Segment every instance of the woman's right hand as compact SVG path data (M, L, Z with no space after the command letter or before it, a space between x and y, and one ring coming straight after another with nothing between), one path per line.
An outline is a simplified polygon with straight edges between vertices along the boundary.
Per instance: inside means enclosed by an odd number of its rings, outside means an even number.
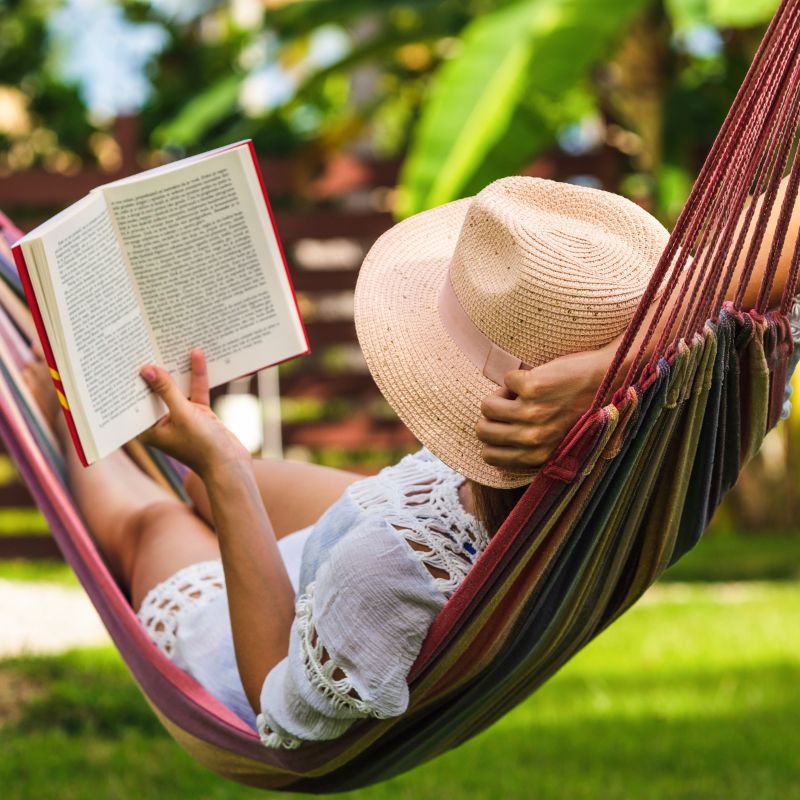
M516 471L525 471L542 466L591 404L619 343L615 341L598 350L575 353L560 357L531 370L514 370L506 374L505 385L483 399L481 406L482 415L477 425L476 434L483 443L482 456L489 465Z
M140 371L140 375L154 393L160 397L166 405L169 413L136 438L143 443L155 447L176 458L204 478L211 470L242 462L250 463L250 455L241 443L211 410L207 366L202 350L196 349L191 352L191 368L190 399L185 398L169 373L157 365L146 365Z

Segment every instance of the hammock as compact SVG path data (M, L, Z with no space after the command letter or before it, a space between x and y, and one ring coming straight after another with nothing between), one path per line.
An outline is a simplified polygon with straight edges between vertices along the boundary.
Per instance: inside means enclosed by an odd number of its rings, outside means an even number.
M264 749L255 733L157 650L100 558L65 484L61 461L19 374L34 332L6 246L20 234L4 217L0 221L5 245L0 246L0 432L65 556L73 567L139 685L168 732L198 761L228 778L261 788L314 792L338 792L362 787L402 772L451 749L485 729L529 695L640 597L661 572L695 545L719 502L779 417L792 341L787 316L797 282L800 242L794 244L791 272L778 309L766 309L800 183L800 161L793 146L800 116L800 0L785 0L769 29L594 402L539 473L502 528L435 621L409 678L412 701L402 718L361 720L337 741L305 744L297 750ZM658 301L659 319L676 290L680 298L647 363L645 343L654 338L655 324L650 325L617 391L607 397L664 279L667 286ZM773 208L781 215L756 308L743 311L742 299ZM132 453L147 472L180 492L180 466L158 454L135 447ZM745 253L745 234L735 225L743 212L755 233ZM747 266L739 284L731 286L734 266L742 255ZM777 206L779 182L789 172L785 202ZM748 205L750 193L764 200Z

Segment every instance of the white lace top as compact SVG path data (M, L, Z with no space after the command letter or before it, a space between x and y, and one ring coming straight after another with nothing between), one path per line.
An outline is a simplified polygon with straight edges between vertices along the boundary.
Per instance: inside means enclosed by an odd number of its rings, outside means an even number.
M340 736L357 718L369 716L382 718L402 714L408 705L407 675L416 658L432 621L489 542L485 527L462 507L458 492L463 478L424 449L373 476L354 483L316 524L303 553L303 568L288 656L271 670L263 686L257 726L265 746L295 748L303 741L331 739Z

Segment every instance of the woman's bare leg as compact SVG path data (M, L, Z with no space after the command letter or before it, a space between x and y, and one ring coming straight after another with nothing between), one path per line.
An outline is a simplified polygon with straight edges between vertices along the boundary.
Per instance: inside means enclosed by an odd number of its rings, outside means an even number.
M121 449L86 468L80 463L70 438L44 361L40 357L24 368L23 375L57 436L65 456L70 487L91 532L116 579L130 592L134 608L138 609L146 593L157 584L185 566L219 557L219 548L213 531L180 501L141 472Z
M271 521L277 540L315 522L337 500L351 483L364 477L356 473L311 464L273 459L253 459L253 466L262 501ZM204 484L195 473L189 472L184 484L198 514L209 523L213 524L210 507Z

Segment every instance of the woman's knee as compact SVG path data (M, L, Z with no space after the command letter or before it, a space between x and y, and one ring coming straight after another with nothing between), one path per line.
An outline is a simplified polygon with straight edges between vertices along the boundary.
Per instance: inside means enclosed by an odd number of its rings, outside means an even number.
M143 505L132 514L128 521L131 539L138 543L144 536L168 529L176 520L180 520L184 517L193 518L190 509L182 502L178 500L162 500Z
M177 502L159 502L143 507L131 524L131 548L126 566L126 581L135 602L142 599L149 590L181 569L189 565L219 558L219 549L215 533L184 504Z
M143 549L152 548L155 539L166 536L177 528L185 527L189 520L196 520L186 505L178 500L162 500L143 505L130 514L125 523L120 537L118 551L119 563L124 581L129 587L136 563Z

